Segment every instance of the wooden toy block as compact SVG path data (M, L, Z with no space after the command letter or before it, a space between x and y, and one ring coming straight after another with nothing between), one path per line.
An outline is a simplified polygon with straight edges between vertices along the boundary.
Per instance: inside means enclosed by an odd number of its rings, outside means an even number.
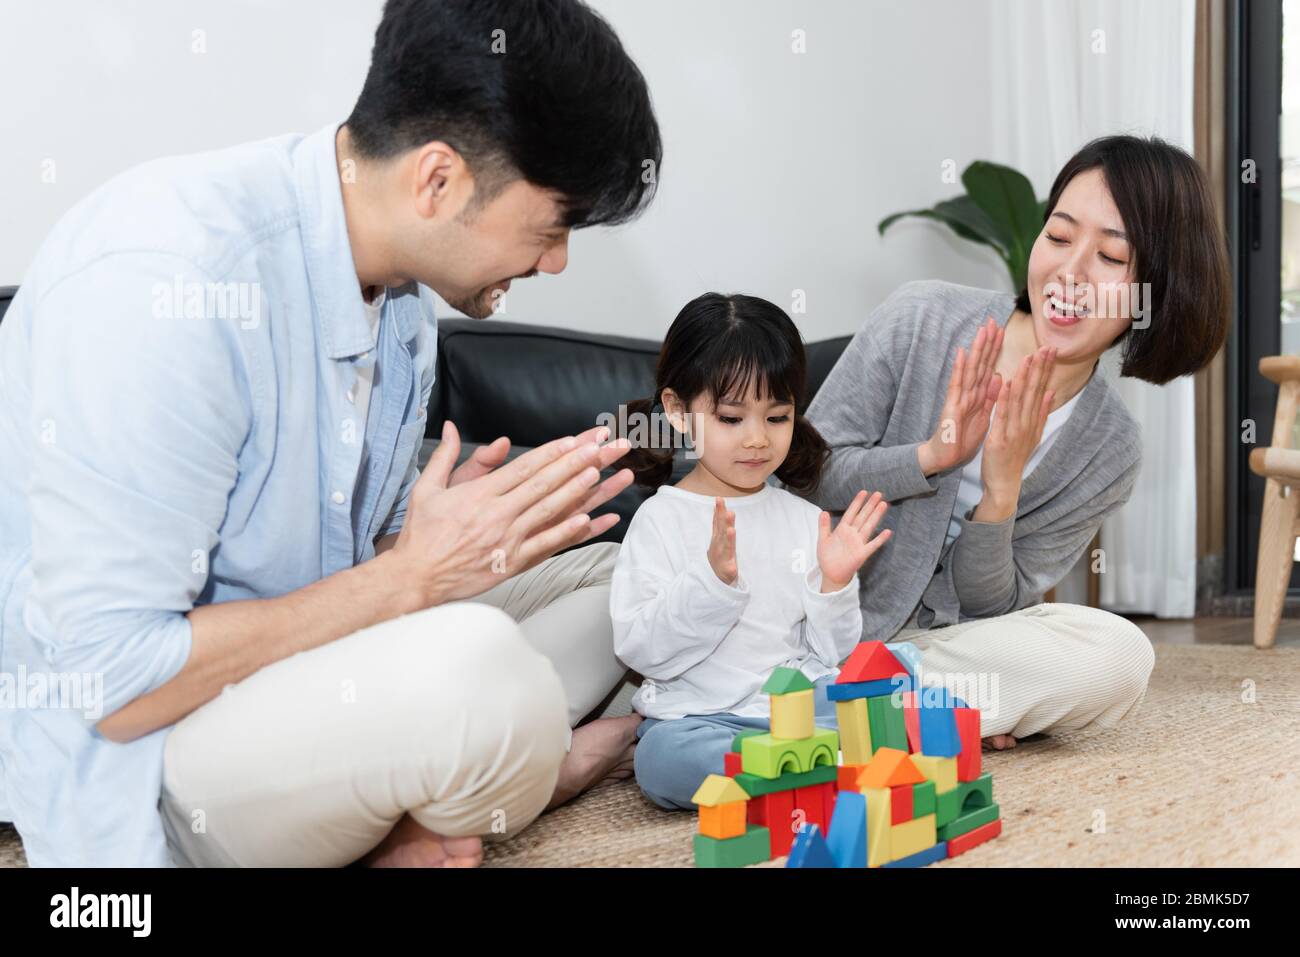
M907 751L907 738L901 702L890 696L867 698L868 712L873 750L886 747Z
M905 673L901 673L895 677L866 682L835 683L827 686L826 690L828 699L832 701L841 701L891 695L895 693L904 693L912 690L912 678Z
M762 821L749 820L749 824L760 824L768 829L770 838L770 857L775 858L788 853L794 833L793 825L795 801L795 790L770 793L751 800L750 805L760 804Z
M836 864L820 829L815 825L805 824L794 837L786 864L786 868L835 868Z
M827 838L827 846L838 868L865 868L867 864L867 848L868 836L866 796L855 791L844 791L839 793L833 817L833 822Z
M896 660L904 667L910 676L915 677L921 666L921 652L911 642L891 642L886 646Z
M946 843L941 842L924 849L910 856L886 863L883 867L922 867L948 856Z
M739 731L733 738L731 747L731 751L737 753L741 753L741 742L747 737L766 734L761 728L752 728Z
M903 706L905 730L907 738L907 750L911 753L921 753L921 745L919 713L915 703L915 692L910 692L903 695Z
M754 775L743 771L735 776L734 780L752 797L780 791L792 790L798 787L833 781L837 779L840 769L836 766L819 766L811 771L802 773L785 773L774 779Z
M709 774L692 797L692 802L702 807L714 807L729 803L747 801L750 795L732 778L716 774Z
M949 857L954 857L972 848L990 840L1000 835L1002 828L1002 820L999 818L956 837L949 839L947 843Z
M874 788L863 791L867 804L867 821L868 867L878 867L890 861L891 806L892 790L887 788Z
M811 788L799 788L794 793L794 810L796 814L802 812L804 822L815 824L822 828L827 830L827 823L825 817L822 794L818 789L823 785L819 785Z
M953 789L936 793L936 827L941 827L955 820L960 814L960 793L954 787Z
M890 827L890 860L897 860L917 853L935 844L938 840L934 815L927 815ZM891 788L891 798L894 793Z
M720 840L724 840L742 835L746 832L747 801L733 801L712 807L704 806L699 809L699 833Z
M915 767L925 778L934 782L937 794L954 789L958 786L957 771L956 757L944 757L920 754L913 754L909 757Z
M990 772L985 772L972 781L966 782L958 782L956 788L958 795L959 812L963 814L993 803L992 777Z
M891 789L891 824L896 825L910 820L914 817L913 800L913 789L916 785L904 785Z
M955 708L954 713L961 746L957 768L959 781L972 781L980 776L982 764L982 747L980 713L976 708Z
M867 701L861 698L836 703L836 714L844 765L866 764L870 759L872 754L870 727Z
M900 673L907 674L908 670L886 647L885 643L877 640L859 643L841 667L836 683L843 684L865 682L891 678Z
M961 741L958 735L953 707L940 704L934 705L926 703L929 689L917 693L918 711L921 741L921 752L926 755L944 757L956 757L961 751Z
M937 812L936 788L933 781L927 780L912 786L912 817L919 817Z
M814 733L814 720L815 710L813 689L771 696L771 736L776 739L806 739Z
M737 752L728 751L724 756L724 774L729 777L734 777L743 770L743 765L741 755Z
M857 781L859 789L874 788L891 788L923 782L926 778L920 769L912 763L912 756L903 751L891 748L881 748L876 752L871 761L862 771Z
M859 790L857 782L862 771L866 766L866 762L860 763L850 763L846 762L837 768L837 785L840 790Z
M762 693L772 696L779 696L804 692L813 690L814 684L798 669L787 667L777 667L772 673L761 689Z
M747 737L740 741L744 773L775 780L785 772L803 773L823 765L833 767L837 764L839 743L837 731L816 727L809 737L801 739L778 739L767 733Z
M721 840L697 833L694 838L694 850L696 866L715 868L747 866L769 860L770 840L766 827L750 826L742 836Z
M937 829L937 840L948 840L958 837L999 818L999 806L995 803L958 816L959 817Z

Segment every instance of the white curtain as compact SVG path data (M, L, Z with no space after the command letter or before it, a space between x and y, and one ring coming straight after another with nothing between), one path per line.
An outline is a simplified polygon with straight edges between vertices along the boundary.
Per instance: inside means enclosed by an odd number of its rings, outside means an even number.
M1195 0L996 0L990 3L993 89L1001 155L990 157L1021 170L1031 179L1040 198L1046 198L1056 173L1081 145L1098 136L1116 133L1154 134L1191 152L1193 139L1193 57ZM1195 615L1195 555L1194 384L1188 376L1161 387L1117 376L1117 355L1104 359L1121 396L1143 430L1143 467L1128 505L1104 522L1100 533L1106 568L1101 578L1101 605L1117 611L1186 618Z

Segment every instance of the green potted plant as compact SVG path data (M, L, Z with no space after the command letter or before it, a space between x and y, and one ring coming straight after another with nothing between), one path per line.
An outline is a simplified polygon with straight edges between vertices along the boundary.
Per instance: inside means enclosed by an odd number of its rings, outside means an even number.
M978 160L971 163L961 175L966 194L937 203L933 208L895 213L880 221L878 231L882 236L890 225L905 217L921 217L941 222L961 238L992 247L1006 265L1015 291L1025 288L1029 252L1042 228L1046 211L1046 202L1037 200L1030 181L1015 169L991 162Z

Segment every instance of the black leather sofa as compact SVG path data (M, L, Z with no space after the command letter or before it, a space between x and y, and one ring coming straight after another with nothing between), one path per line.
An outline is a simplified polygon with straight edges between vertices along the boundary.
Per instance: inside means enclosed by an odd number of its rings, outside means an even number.
M450 418L457 426L463 442L462 460L477 446L506 434L512 441L511 457L561 435L578 433L597 425L602 412L617 416L620 405L652 394L659 341L494 320L439 320L438 370L428 413L428 431L418 459L422 467L436 447L445 419ZM809 368L809 398L815 394L850 339L841 337L808 344ZM621 521L600 540L620 541L633 513L649 493L634 485L605 506L621 515ZM17 288L0 287L0 320ZM684 457L678 457L677 478L689 469Z

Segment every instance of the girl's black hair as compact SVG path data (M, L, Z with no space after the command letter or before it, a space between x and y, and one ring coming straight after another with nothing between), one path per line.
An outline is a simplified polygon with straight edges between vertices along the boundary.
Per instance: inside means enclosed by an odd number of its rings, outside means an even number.
M720 399L746 394L754 386L758 394L796 405L791 449L774 474L792 490L804 494L816 489L830 452L826 442L804 415L807 362L799 330L781 308L761 298L738 294L705 293L683 307L668 330L657 363L654 396L626 403L626 421L650 414L659 404L663 391L670 388L686 405L704 395L715 405ZM670 481L673 469L673 449L657 448L653 439L648 445L634 446L620 464L633 469L637 483L652 490Z

